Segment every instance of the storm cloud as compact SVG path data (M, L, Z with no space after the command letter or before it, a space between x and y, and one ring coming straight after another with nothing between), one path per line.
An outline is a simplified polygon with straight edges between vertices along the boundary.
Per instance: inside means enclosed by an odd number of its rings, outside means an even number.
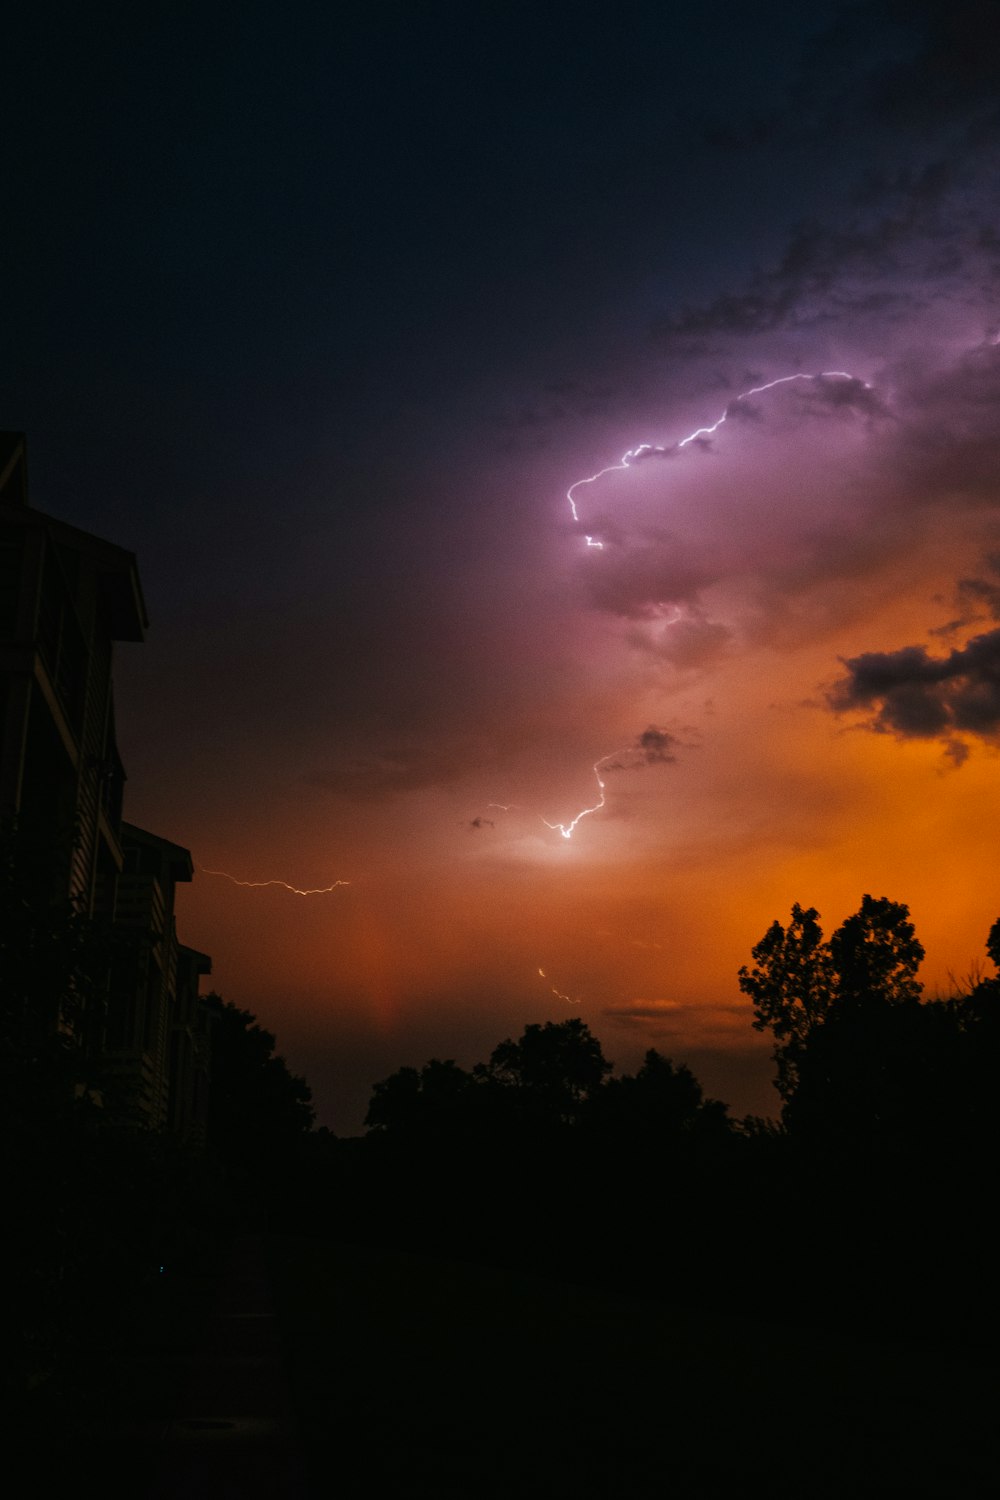
M604 771L631 770L645 765L676 764L676 750L682 743L667 730L651 724L635 738L634 743L625 750L607 757L598 763Z
M829 706L837 713L859 711L871 714L866 726L874 731L893 734L902 739L952 739L956 733L995 742L1000 731L1000 628L978 636L943 657L933 657L923 645L910 645L891 652L868 652L844 661L848 673L828 693Z

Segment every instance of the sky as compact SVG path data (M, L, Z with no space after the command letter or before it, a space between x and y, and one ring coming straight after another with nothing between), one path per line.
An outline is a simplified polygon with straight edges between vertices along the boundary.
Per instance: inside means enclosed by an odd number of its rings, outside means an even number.
M152 626L146 643L117 650L117 712L130 820L190 848L199 870L178 903L181 940L213 955L213 987L257 1016L313 1090L321 1123L358 1132L374 1081L438 1055L470 1065L529 1023L583 1016L620 1070L633 1070L649 1046L685 1063L737 1113L776 1114L768 1040L754 1031L736 973L772 921L812 904L829 934L869 893L908 903L926 952L926 992L943 994L977 969L1000 904L995 873L1000 723L1000 211L1000 6L978 0L788 4L683 3L249 4L35 7L10 27L0 121L5 213L0 246L0 426L28 431L32 504L137 552Z

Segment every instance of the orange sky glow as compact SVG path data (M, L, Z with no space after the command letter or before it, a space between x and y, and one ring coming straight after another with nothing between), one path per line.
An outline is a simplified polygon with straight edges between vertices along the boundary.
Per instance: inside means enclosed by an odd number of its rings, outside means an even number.
M308 1075L317 1052L336 1081L338 1050L416 1064L442 1052L468 1065L529 1021L582 1014L619 1067L633 1067L648 1045L693 1064L707 1087L739 1112L774 1113L766 1040L753 1032L736 973L773 918L786 919L793 900L819 907L828 933L870 893L908 902L927 951L927 991L945 993L980 963L997 896L990 881L998 806L997 750L974 736L961 766L940 738L872 733L864 714L832 712L827 695L850 657L922 641L938 656L983 632L982 613L958 617L957 580L980 573L998 530L992 493L947 494L907 470L920 419L898 368L862 358L860 376L879 397L875 413L785 389L757 398L753 421L730 422L709 449L604 478L583 527L568 526L560 492L534 494L535 510L516 505L509 534L471 553L463 533L462 568L441 582L438 538L412 557L410 580L426 566L435 583L430 626L424 591L402 607L419 620L411 657L416 683L391 668L381 725L357 735L310 725L298 743L281 745L277 775L275 729L200 750L201 774L150 809L156 826L194 826L196 857L243 880L283 879L302 888L349 882L325 896L243 889L202 872L182 901L186 939L214 953L217 986L274 1023L291 1061ZM581 820L568 840L545 824L567 822L598 798L593 763L621 750L620 765L602 766L606 805ZM668 756L646 764L631 747L651 724L670 736ZM329 1119L358 1118L369 1083L352 1063L349 1102ZM984 350L952 347L941 355L941 386ZM504 488L494 471L485 509L494 532ZM587 549L580 531L591 524L608 538L604 549ZM530 466L517 464L510 486L530 484Z
M375 1080L438 1056L470 1065L529 1023L582 1015L621 1070L656 1046L741 1113L774 1114L768 1039L753 1031L736 973L772 921L814 904L829 935L869 894L908 903L927 955L922 978L933 995L975 971L1000 904L995 875L1000 733L1000 269L995 7L978 4L772 3L766 16L729 0L672 5L357 6L200 8L186 19L139 7L130 28L95 28L86 10L54 30L23 6L17 56L40 60L4 81L11 271L0 348L2 426L28 432L33 505L136 552L152 625L146 642L116 652L116 712L130 820L190 849L199 872L179 900L180 938L212 955L216 990L259 1017L337 1132L359 1132Z

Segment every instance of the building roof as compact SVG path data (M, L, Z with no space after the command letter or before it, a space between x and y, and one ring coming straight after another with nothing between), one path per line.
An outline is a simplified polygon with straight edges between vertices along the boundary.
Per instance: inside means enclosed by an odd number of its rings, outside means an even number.
M197 974L208 975L212 973L212 960L210 956L187 945L178 944L178 955L193 966Z
M134 553L31 507L27 497L26 445L24 433L0 431L0 504L10 508L8 517L22 525L38 524L45 527L55 543L86 555L97 577L112 640L142 641L149 624Z
M189 882L193 879L194 867L192 857L189 850L157 835L124 821L121 826L121 839L124 848L130 843L137 843L158 853L168 868L171 878L176 882Z

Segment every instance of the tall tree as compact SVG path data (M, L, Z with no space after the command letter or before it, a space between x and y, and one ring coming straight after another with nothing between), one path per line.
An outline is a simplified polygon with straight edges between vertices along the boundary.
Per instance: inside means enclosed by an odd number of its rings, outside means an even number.
M740 987L754 1002L754 1028L771 1031L775 1041L776 1085L785 1105L795 1096L801 1080L804 1058L810 1049L815 1056L818 1036L835 1022L842 1029L848 1015L918 1002L922 987L915 976L924 955L905 904L865 894L859 911L847 919L825 943L816 909L794 905L787 930L776 921L752 951L754 968L742 967L739 972Z
M916 938L907 906L883 898L876 899L866 894L858 912L846 920L830 939L829 947L838 1004L876 1002L895 1005L918 999L923 987L915 977L925 950Z
M754 1000L754 1029L771 1031L775 1041L774 1057L777 1067L777 1088L784 1101L794 1092L799 1056L814 1027L823 1020L832 1002L832 963L815 908L804 909L795 903L787 930L776 919L752 952L755 967L742 966L739 972L739 987Z

